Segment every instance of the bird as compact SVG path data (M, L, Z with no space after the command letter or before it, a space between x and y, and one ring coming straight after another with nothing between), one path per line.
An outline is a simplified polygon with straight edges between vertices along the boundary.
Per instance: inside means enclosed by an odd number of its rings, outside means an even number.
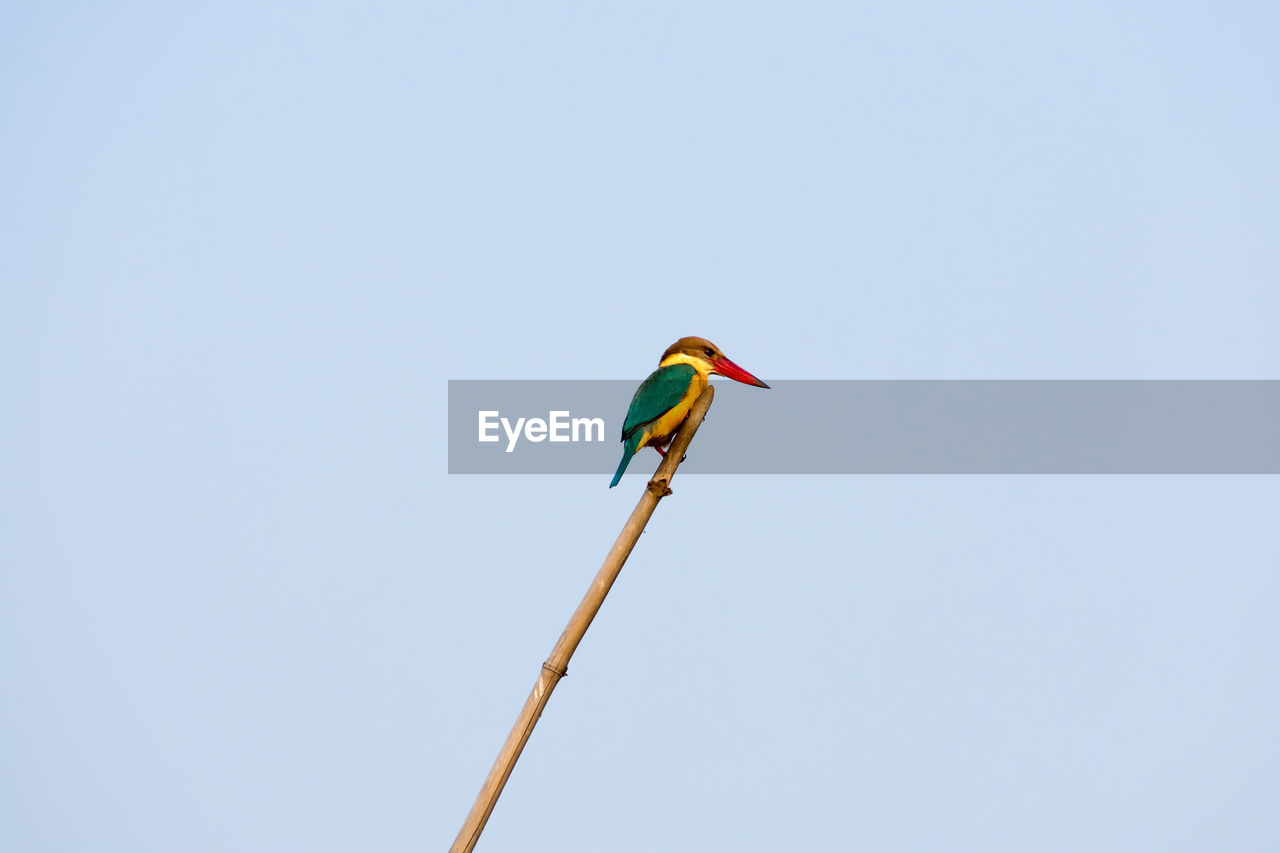
M658 367L639 387L632 399L622 429L623 455L609 488L616 486L625 472L632 457L644 446L651 446L665 457L663 446L670 441L698 398L707 387L710 374L721 375L742 383L768 389L768 385L726 357L715 344L701 337L683 337L670 346L663 354Z

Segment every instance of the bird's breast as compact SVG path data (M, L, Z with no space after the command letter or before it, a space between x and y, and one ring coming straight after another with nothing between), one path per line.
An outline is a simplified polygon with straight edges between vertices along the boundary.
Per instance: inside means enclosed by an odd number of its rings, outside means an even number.
M707 378L696 373L692 378L689 388L677 404L652 422L646 430L648 437L642 444L645 446L665 444L676 431L687 416L694 403L706 388L709 383Z

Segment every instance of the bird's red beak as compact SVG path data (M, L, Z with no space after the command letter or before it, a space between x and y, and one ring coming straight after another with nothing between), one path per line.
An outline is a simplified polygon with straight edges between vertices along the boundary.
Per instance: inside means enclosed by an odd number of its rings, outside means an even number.
M728 358L722 356L714 362L714 372L739 382L763 388L771 387L752 374L742 368Z

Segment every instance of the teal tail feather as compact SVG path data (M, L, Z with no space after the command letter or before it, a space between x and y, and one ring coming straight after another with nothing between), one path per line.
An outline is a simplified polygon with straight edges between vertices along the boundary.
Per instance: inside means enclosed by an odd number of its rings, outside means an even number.
M635 435L628 439L624 443L624 452L622 458L615 474L610 484L610 488L615 487L619 482L634 455L639 448L640 435Z

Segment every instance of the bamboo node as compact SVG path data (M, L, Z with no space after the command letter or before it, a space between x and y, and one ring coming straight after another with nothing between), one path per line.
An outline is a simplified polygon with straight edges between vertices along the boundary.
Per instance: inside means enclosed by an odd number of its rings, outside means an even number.
M647 489L659 498L671 495L673 491L667 487L668 481L663 477L658 479L650 480L647 485Z
M555 667L549 660L543 662L541 668L553 674L558 678L562 678L567 676L567 666L559 668Z

